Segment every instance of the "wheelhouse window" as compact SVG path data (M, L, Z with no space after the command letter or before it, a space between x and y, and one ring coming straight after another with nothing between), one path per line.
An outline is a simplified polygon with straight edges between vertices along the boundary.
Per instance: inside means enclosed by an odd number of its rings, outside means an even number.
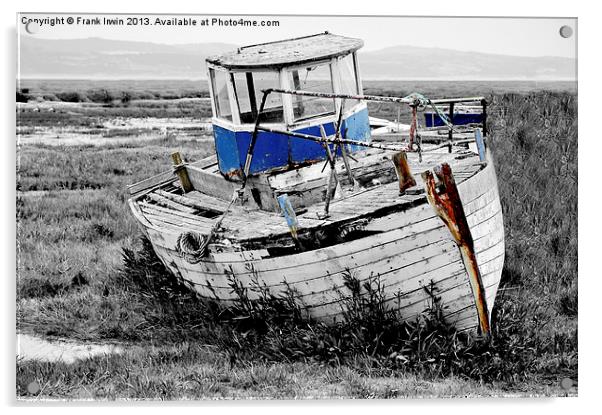
M294 90L298 90L329 93L334 93L333 89L331 65L329 64L315 65L291 70L288 74L290 78L289 81ZM292 95L293 107L293 118L295 122L321 116L330 115L335 113L335 98L326 98Z
M252 72L240 73L234 73L235 95L240 116L241 123L246 124L255 122L260 107L263 94L262 90L269 88L279 88L279 74L276 72ZM279 123L284 121L284 114L281 94L273 93L269 94L262 113L261 120L265 122Z
M212 86L217 117L227 120L232 121L232 115L228 91L229 74L227 72L218 70L210 69L210 75Z
M349 54L339 60L339 68L341 79L341 93L343 94L356 95L360 93L357 79L356 74L355 61L353 55Z
M359 89L359 82L356 75L357 73L354 56L351 54L339 59L338 65L340 76L340 93L348 95L357 95L361 93ZM348 99L343 102L344 109L350 109L360 102L359 100L350 100Z

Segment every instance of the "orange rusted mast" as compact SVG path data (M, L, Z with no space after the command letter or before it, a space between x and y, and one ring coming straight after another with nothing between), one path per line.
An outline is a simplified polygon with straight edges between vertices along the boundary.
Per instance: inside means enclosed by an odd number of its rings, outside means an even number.
M449 164L444 163L434 168L434 172L444 187L440 194L437 193L436 185L433 173L429 170L422 173L425 184L428 199L437 214L448 227L461 252L462 259L470 280L478 316L481 335L487 339L491 337L488 310L485 292L474 249L474 243L453 175Z

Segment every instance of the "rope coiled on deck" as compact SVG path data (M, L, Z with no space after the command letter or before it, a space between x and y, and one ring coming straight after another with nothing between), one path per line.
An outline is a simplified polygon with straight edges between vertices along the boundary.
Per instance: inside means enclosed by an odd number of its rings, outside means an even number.
M208 246L209 244L220 227L222 222L230 210L232 206L238 199L238 191L234 191L232 198L227 207L218 220L213 225L209 234L205 237L195 232L186 232L179 235L176 244L176 250L184 260L192 264L198 264L208 252ZM242 191L243 189L238 190Z
M178 238L176 244L176 250L180 255L183 258L188 262L192 264L199 263L205 255L208 242L203 236L195 232L184 232Z

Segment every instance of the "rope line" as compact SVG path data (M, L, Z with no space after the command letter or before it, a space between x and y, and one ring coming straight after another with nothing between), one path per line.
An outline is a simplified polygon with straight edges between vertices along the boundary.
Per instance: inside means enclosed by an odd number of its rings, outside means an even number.
M413 100L418 105L424 108L427 107L431 107L440 118L447 127L454 131L456 131L451 121L448 116L439 109L430 99L419 93L415 92L404 97L404 99Z

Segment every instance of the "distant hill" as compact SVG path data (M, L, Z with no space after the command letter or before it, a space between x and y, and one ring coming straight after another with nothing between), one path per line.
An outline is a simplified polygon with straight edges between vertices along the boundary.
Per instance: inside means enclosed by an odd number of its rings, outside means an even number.
M20 57L21 76L29 78L65 78L70 79L85 78L132 79L138 78L151 79L173 78L177 79L206 78L205 58L236 47L230 44L218 43L207 43L176 45L159 44L155 43L112 40L97 38L58 40L39 39L27 36L21 38Z
M360 63L362 72L367 79L450 79L473 80L509 79L516 80L576 80L576 63L574 59L558 57L521 57L488 53L468 52L437 48L429 48L406 46L397 46L375 51L360 53Z
M80 78L123 79L193 79L206 77L205 58L234 48L238 45L222 43L206 43L171 45L143 42L111 40L99 38L56 40L39 39L31 36L22 36L20 46L20 73L23 78L57 78L76 79ZM404 46L396 46L375 51L360 52L359 56L363 79L450 79L473 80L508 79L541 80L568 80L576 78L575 59L552 57L522 57L461 51L445 49Z

